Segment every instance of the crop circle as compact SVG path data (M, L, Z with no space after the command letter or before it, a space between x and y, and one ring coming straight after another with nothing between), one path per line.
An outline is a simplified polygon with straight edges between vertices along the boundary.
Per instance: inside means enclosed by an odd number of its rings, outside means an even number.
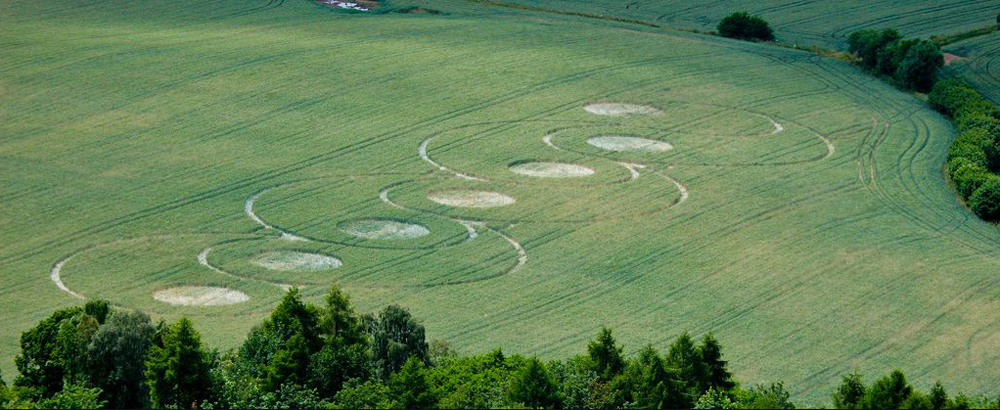
M346 221L338 224L338 228L345 233L355 236L368 239L388 240L397 239L411 239L421 237L429 234L430 232L425 226L388 219L360 219L358 220Z
M244 293L237 290L222 287L206 286L179 286L160 290L153 293L153 298L161 302L173 305L184 306L219 306L230 305L245 302L249 300L249 296Z
M496 192L491 191L463 190L455 189L457 190L450 190L433 192L428 195L428 199L434 202L444 205L454 207L477 208L489 208L506 206L514 203L515 199L509 196Z
M663 152L673 149L672 145L666 142L644 138L616 135L600 135L588 139L587 143L591 145L605 150L621 152L630 151Z
M342 266L342 260L331 256L315 253L296 251L268 251L258 255L252 259L251 263L264 268L277 271L285 271L316 272L334 269Z
M594 174L594 170L584 166L573 164L553 162L522 162L510 166L510 170L515 173L531 177L546 178L572 178L589 176Z

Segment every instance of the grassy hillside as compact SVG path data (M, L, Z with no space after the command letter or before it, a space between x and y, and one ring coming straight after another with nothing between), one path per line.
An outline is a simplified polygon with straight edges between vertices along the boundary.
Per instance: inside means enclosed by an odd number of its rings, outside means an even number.
M716 332L740 380L785 380L801 401L821 403L841 374L856 369L875 375L900 366L922 389L937 380L967 391L996 394L995 371L1000 359L998 231L958 204L940 172L952 131L948 122L919 102L844 63L791 50L612 22L459 3L441 3L450 16L341 13L305 1L213 0L179 3L106 0L70 8L61 3L17 0L0 3L0 174L0 349L4 373L10 377L19 333L58 307L77 303L76 296L101 297L163 317L192 316L212 346L231 347L275 304L285 285L299 285L316 299L331 280L343 284L365 312L393 302L409 307L431 332L467 354L497 347L550 358L576 353L601 325L612 326L631 351L650 343L662 348L681 331ZM222 306L174 306L153 297L183 286L213 286L240 292L249 300ZM545 179L511 172L508 167L528 162L567 163L593 170L590 176ZM670 151L612 151L592 138L611 135L670 143ZM350 232L381 229L372 219L423 227L429 233L407 239L366 238ZM467 191L488 192L480 201L510 198L515 202L491 208L455 207L440 202L468 201ZM638 114L609 116L593 103L636 103ZM336 258L344 265L309 264L291 251Z
M588 1L570 0L491 0L487 3L532 7L634 19L675 28L692 29L706 31L715 30L716 25L721 18L735 11L745 11L762 16L771 23L780 41L791 43L814 44L826 47L845 48L846 38L851 32L866 28L897 28L905 37L927 37L933 34L951 34L981 27L992 23L1000 8L998 2L987 0L949 0L930 2L921 2L890 0L868 1L826 1L818 0L802 1L780 0L763 1L723 0L700 2L681 0L592 0Z
M949 45L944 49L955 54L964 57L951 63L948 68L952 74L964 77L986 97L996 103L1000 103L1000 60L1000 31L988 35L976 37Z

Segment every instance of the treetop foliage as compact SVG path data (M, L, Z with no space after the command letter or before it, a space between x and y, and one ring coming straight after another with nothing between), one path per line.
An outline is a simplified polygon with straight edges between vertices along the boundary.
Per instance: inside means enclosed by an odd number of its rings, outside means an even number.
M40 358L53 358L45 369L62 377L59 384L46 377L18 377L19 384L7 389L0 379L0 406L32 408L264 408L578 408L589 409L622 408L654 409L677 408L795 408L782 382L741 387L731 376L721 343L710 332L697 339L685 332L677 337L664 355L649 345L628 356L609 328L600 329L583 354L546 363L536 357L505 354L500 348L480 355L458 356L443 343L437 343L435 359L430 361L423 328L406 309L390 305L375 315L358 316L344 293L334 286L320 308L304 301L297 290L291 290L261 325L254 328L240 347L221 353L206 349L191 319L153 325L145 313L104 309L102 303L60 310L25 332L21 363L34 364ZM902 372L896 371L867 387L858 373L849 374L831 397L835 408L951 408L994 407L998 402L960 394L950 399L940 383L925 393L911 387ZM57 334L58 343L38 344L40 334ZM83 361L65 360L64 352L84 352Z
M718 23L717 28L718 33L724 37L750 41L774 41L775 37L773 31L767 22L763 18L751 15L746 12L736 12L724 18Z

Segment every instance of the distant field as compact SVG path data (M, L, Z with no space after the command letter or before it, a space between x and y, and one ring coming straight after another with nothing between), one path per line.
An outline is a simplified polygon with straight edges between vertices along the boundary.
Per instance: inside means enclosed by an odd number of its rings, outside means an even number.
M889 0L866 1L782 0L755 1L737 0L721 0L698 2L683 0L635 0L631 1L613 0L495 0L500 3L636 19L675 28L694 29L705 31L715 30L716 25L721 18L735 11L745 11L762 16L772 24L780 41L838 48L844 46L848 35L854 31L867 28L896 28L907 37L927 37L933 34L948 34L962 32L993 23L1000 8L1000 3L993 0L947 0L928 2Z
M949 122L918 101L842 62L782 48L605 21L449 2L437 5L451 15L345 14L304 1L220 0L177 2L98 1L71 8L55 2L12 0L0 5L0 249L0 345L3 373L11 379L19 334L55 309L97 296L165 318L190 315L212 346L233 347L292 284L316 301L332 280L345 286L362 312L399 302L426 323L430 337L447 339L464 354L495 348L550 358L579 353L601 325L610 325L631 352L648 343L662 348L682 331L716 333L739 379L782 380L805 403L823 404L839 376L856 368L871 375L900 367L923 389L937 380L971 393L999 393L995 370L1000 363L1000 231L969 213L947 187L941 169L953 131ZM939 28L930 16L897 26L912 34ZM997 3L962 2L978 12Z
M949 64L949 70L952 74L961 76L966 79L989 99L996 103L1000 103L1000 31L988 35L973 38L949 45L944 50L960 55L964 58Z

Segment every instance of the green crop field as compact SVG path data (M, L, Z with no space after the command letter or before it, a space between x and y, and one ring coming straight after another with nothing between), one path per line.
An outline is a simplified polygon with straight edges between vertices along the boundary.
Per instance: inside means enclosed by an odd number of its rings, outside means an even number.
M57 308L99 297L167 319L190 315L211 346L234 347L293 284L316 302L333 280L344 286L362 312L401 303L425 323L431 338L447 339L463 354L497 348L549 358L579 353L602 325L611 326L630 352L648 343L661 348L683 331L715 333L740 380L784 381L800 401L823 404L841 375L856 369L873 376L899 367L922 389L939 379L955 390L996 395L1000 352L1000 230L969 213L948 186L941 169L954 132L949 122L917 100L843 62L795 50L640 25L455 1L434 4L450 15L344 13L303 0L94 1L78 4L17 0L0 2L0 366L9 380L20 333ZM886 23L913 35L953 25L930 14L875 21L842 19L831 33ZM950 2L959 10L995 10L996 2ZM791 13L776 26L801 27L813 21ZM691 17L705 27L716 14Z
M949 45L945 50L963 57L949 64L949 71L954 75L961 76L967 80L989 99L996 103L1000 103L1000 32L995 32L991 34L972 38Z
M993 23L1000 8L1000 3L993 0L945 0L929 2L890 0L861 0L839 1L809 0L772 0L766 1L722 0L699 2L683 0L489 0L475 0L502 4L600 16L611 16L642 21L648 23L683 29L707 31L714 30L719 20L734 11L745 11L762 16L771 23L780 41L805 45L815 44L826 47L845 48L847 36L853 31L870 28L895 28L906 37L927 37L933 34L942 35L963 32Z

